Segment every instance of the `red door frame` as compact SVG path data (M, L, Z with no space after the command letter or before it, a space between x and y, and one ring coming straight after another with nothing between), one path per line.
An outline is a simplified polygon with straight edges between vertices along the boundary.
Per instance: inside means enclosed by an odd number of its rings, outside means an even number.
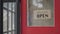
M21 10L22 18L21 16L22 20L22 23L21 21L22 25L21 24L22 28L21 27L22 31L21 30L22 33L23 34L60 34L60 0L55 0L55 10L54 8L55 14L55 27L27 27L27 0L21 0Z

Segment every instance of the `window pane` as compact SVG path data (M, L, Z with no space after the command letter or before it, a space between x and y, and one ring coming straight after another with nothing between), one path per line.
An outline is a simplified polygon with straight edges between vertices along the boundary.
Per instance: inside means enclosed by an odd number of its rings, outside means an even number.
M11 25L12 27L11 20L11 12L9 12L9 30L11 30Z
M16 11L15 10L16 6L15 8L16 4L15 2L6 2L4 3L3 4L3 30L4 34L6 33L9 34L14 34L15 32L15 28L16 24L15 26L16 21L15 23L16 20L15 19L16 15L15 17Z
M12 24L13 29L12 27L13 31L15 28L15 23L14 19L15 21L14 16L15 16L14 13L12 13L13 17L12 16L13 20L13 26Z
M7 11L3 9L3 32L7 31Z
M43 27L46 26L52 27L51 26L53 27L55 25L54 22L54 0L27 0L27 26L38 26L36 27L41 26Z
M13 2L5 2L3 5L3 7L8 8L8 9L13 11L14 13L15 9L15 4L17 3ZM7 7L7 3L9 3L9 8ZM11 9L12 7L13 9L14 10ZM11 5L12 5L12 6L11 7Z

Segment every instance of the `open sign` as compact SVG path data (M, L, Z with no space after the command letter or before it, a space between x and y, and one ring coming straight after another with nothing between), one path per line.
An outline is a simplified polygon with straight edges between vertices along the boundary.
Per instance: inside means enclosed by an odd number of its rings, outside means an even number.
M35 10L34 13L33 17L35 18L33 19L51 19L51 11L49 10Z

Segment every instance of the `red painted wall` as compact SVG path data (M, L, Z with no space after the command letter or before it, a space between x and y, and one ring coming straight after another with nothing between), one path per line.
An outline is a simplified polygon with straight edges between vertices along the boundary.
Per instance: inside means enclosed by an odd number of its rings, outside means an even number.
M22 23L21 21L22 25L21 24L22 28L22 32L21 30L22 34L60 34L60 0L55 0L55 27L27 27L27 0L21 0L21 9L22 19Z

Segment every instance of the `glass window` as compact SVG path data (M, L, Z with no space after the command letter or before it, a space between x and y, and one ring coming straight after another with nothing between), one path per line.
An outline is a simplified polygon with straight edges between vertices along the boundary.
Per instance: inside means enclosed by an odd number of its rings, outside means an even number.
M37 26L41 27L48 26L49 27L53 27L55 25L54 22L54 0L27 0L27 26L34 26L35 28L35 26L39 27Z
M16 7L16 2L4 2L3 5L3 34L15 34L16 30L16 9L15 11Z

